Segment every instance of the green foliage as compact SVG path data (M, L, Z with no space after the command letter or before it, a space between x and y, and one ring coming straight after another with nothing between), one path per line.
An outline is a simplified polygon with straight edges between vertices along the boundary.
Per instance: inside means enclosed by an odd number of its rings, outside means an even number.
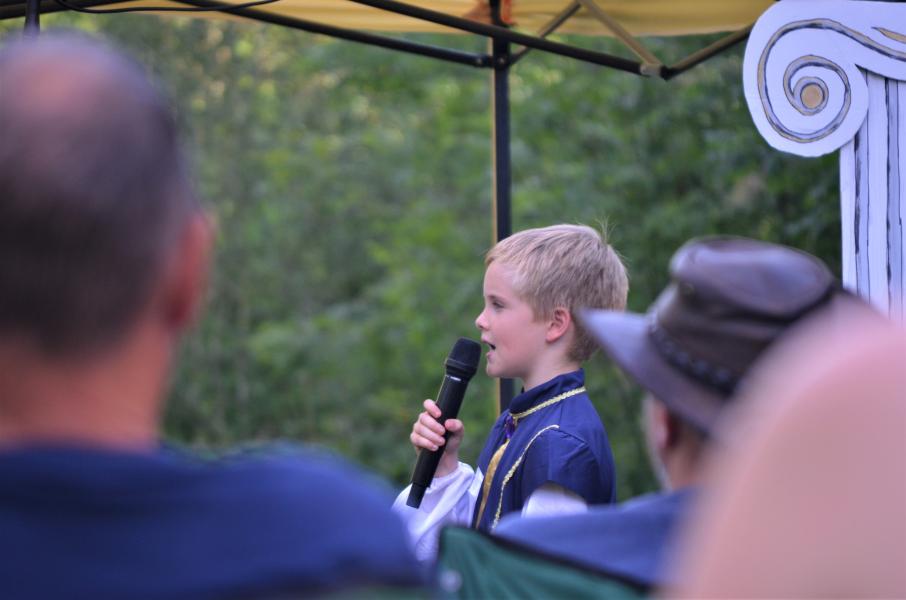
M443 359L457 336L478 336L472 321L481 308L482 257L491 239L489 73L270 26L234 22L129 15L101 16L45 15L43 26L77 26L125 46L162 80L172 96L196 160L198 190L216 216L220 233L207 315L184 346L171 393L165 429L170 439L207 448L243 441L287 438L330 447L402 484L415 458L407 438L422 399L435 394ZM630 309L643 311L666 282L666 264L673 251L690 236L727 232L783 242L817 253L839 271L839 221L834 157L805 161L769 149L753 127L742 96L740 47L668 82L649 80L533 51L511 73L514 229L564 222L604 223L631 271ZM614 445L621 498L654 488L638 426L638 390L600 357L588 365L589 387ZM464 457L473 462L496 412L493 382L480 373L472 384L462 411L467 430ZM676 59L707 40L650 40L656 54ZM451 36L421 40L476 51L474 39ZM613 41L582 39L583 44L614 51ZM0 34L9 37L19 23L4 22Z

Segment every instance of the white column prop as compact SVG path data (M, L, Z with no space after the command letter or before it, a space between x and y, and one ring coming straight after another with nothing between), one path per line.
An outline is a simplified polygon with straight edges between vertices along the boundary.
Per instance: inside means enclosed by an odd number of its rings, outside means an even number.
M852 0L781 0L768 9L754 26L746 48L743 76L746 100L758 130L773 148L802 156L818 156L840 149L840 175L844 285L899 321L906 321L904 306L904 243L903 218L906 214L906 3Z

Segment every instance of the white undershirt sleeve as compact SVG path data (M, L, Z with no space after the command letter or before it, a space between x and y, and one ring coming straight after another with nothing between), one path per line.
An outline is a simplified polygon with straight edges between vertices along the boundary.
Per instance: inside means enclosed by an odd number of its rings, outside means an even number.
M548 482L534 491L521 510L521 516L542 516L560 514L580 513L587 511L587 503L581 496L555 483Z
M399 495L393 505L393 509L401 516L406 524L415 555L421 561L434 560L437 555L439 533L443 526L454 524L465 525L470 524L476 502L484 478L480 470L476 472L467 464L460 462L456 471L442 477L435 477L425 492L420 507L416 509L405 505L411 486L407 486Z
M411 486L407 486L396 498L392 508L404 519L415 555L420 561L431 561L436 560L440 530L447 525L470 525L477 499L483 482L483 475L480 470L474 471L471 466L460 462L456 471L442 477L435 477L426 491L418 509L407 506L406 502ZM520 513L523 517L585 512L588 506L582 497L563 487L553 483L547 483L534 491Z

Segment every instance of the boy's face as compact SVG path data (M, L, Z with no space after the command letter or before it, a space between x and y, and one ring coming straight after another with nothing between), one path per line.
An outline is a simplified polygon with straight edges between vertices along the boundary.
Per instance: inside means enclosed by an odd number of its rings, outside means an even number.
M481 341L488 346L486 372L490 377L520 378L527 387L532 383L532 374L545 351L547 323L542 320L536 319L531 306L518 295L513 286L513 272L506 265L495 261L490 264L486 271L483 290L484 308L474 322L481 332Z

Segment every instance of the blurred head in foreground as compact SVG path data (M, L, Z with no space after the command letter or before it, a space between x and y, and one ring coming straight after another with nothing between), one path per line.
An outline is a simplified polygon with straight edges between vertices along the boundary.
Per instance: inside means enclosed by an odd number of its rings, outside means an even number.
M766 349L804 319L839 304L858 302L840 289L827 267L816 257L791 248L745 238L719 237L691 240L674 254L669 269L671 281L645 315L607 311L586 311L583 322L618 366L647 391L644 410L646 435L655 468L666 488L679 488L696 482L699 475L699 458L705 442L751 368Z
M203 458L158 442L165 385L176 343L193 320L202 300L211 240L209 223L192 195L172 113L140 67L105 45L78 36L46 34L0 48L0 532L0 596L25 600L49 598L285 598L374 586L418 587L423 581L399 520L389 511L390 499L368 479L344 462L287 447L251 453L235 452L226 460Z
M821 321L776 350L760 366L739 402L739 410L719 431L726 444L708 471L713 488L700 506L685 543L678 553L687 585L673 592L692 598L906 597L906 350L906 333L891 323L859 315L830 328Z
M0 436L5 440L56 433L63 437L112 436L130 443L148 444L156 427L159 403L174 343L191 321L201 300L210 242L209 226L193 195L170 108L137 64L99 43L71 34L57 34L8 44L0 54L0 349L3 367L0 380ZM127 402L107 403L102 415L91 410L104 392L101 372L112 374ZM44 432L29 415L40 414L49 422ZM73 393L55 402L53 386ZM115 420L122 431L113 433Z

